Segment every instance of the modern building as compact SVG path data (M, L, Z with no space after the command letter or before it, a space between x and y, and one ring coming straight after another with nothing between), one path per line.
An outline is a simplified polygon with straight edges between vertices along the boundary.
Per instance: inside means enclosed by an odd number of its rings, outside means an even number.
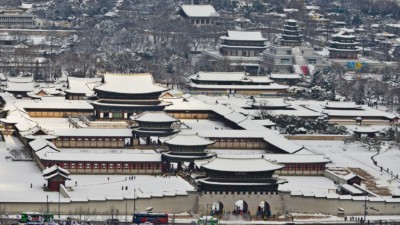
M35 25L33 15L29 14L24 14L26 13L22 10L10 10L0 9L0 28L34 28Z
M339 33L332 35L332 39L329 42L329 48L330 55L329 53L330 58L335 59L358 59L358 53L359 53L361 49L356 46L360 43L356 42L356 36L352 35L345 31L340 31Z
M196 26L200 26L209 25L215 24L216 20L219 16L219 15L216 11L212 5L182 5L179 14L184 18L190 19L190 23Z
M234 93L246 95L258 95L264 93L273 94L282 93L286 93L289 87L284 85L277 84L268 77L264 76L250 76L243 72L198 72L198 73L190 77L190 82L188 85L191 91L202 93L206 93L213 94L217 93L224 94Z
M97 101L92 102L96 119L109 119L124 120L129 119L132 115L136 115L145 111L162 111L164 107L171 104L160 100L159 98L160 94L168 89L155 84L154 83L152 75L148 73L144 73L140 74L104 74L101 85L94 87L94 90L98 99Z

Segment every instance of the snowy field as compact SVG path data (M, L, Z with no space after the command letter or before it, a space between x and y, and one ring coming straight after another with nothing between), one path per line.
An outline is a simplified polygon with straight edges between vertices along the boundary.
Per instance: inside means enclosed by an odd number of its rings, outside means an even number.
M218 121L211 120L207 120L201 119L202 120L190 119L184 119L180 120L184 125L183 125L182 124L182 129L183 129L187 128L184 126L185 125L189 127L190 128L194 130L212 130L217 128L218 129L231 130L231 128L226 126L222 123Z
M376 150L369 151L368 148L358 143L344 144L344 141L311 141L295 140L294 142L305 147L311 151L318 154L323 154L333 162L327 165L329 167L343 167L360 168L374 177L376 182L376 185L380 187L386 187L394 194L400 194L400 181L392 179L392 178L387 172L381 172L379 167L375 166L371 158L373 155L378 154ZM399 150L392 149L382 154L382 156L377 156L378 162L384 164L386 167L393 168L394 173L400 175L400 157Z
M125 196L133 196L133 190L136 189L136 196L160 196L167 195L184 194L189 190L194 190L194 187L181 178L173 176L167 178L141 175L137 175L134 180L129 180L128 175L70 175L71 180L66 182L66 187L72 187L71 198L76 199L88 199L122 198ZM0 147L0 175L1 179L0 186L0 201L32 201L45 202L47 194L50 201L58 201L58 192L45 192L43 186L46 182L40 170L33 161L17 162L5 158L10 155L7 149L20 149L24 146L14 137L6 136L6 147Z

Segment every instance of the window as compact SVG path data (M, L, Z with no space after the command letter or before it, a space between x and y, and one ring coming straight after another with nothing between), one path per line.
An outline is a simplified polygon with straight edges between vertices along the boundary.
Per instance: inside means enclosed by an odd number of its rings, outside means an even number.
M106 169L106 164L104 163L102 163L101 166L102 169Z
M91 164L90 163L86 163L86 169L90 169L91 168Z
M124 169L129 169L129 164L127 163L124 164Z
M93 165L94 169L98 169L98 163L94 163L94 167Z
M144 164L140 164L140 169L144 169Z
M147 169L151 169L152 165L151 167L151 164L147 164Z

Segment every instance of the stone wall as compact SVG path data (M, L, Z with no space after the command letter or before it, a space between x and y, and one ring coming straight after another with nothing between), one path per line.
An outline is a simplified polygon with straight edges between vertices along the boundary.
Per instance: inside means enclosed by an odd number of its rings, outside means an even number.
M127 212L129 216L133 213L134 201L132 198L124 199L92 200L70 200L61 196L60 211L61 215L85 215L89 214L102 215L110 215L113 210L115 215L125 215ZM146 198L139 198L135 200L135 204L137 211L145 211L145 209L151 206L155 212L178 213L180 212L197 211L197 192L192 192L187 195L179 196L170 196ZM0 202L0 205L5 207L7 214L19 214L23 211L44 212L47 210L47 205L46 200L42 202ZM49 201L49 212L58 215L58 208L59 204L58 201Z
M336 196L328 197L324 196L316 197L317 196L292 195L287 192L281 192L277 194L250 195L248 194L203 194L199 195L199 201L198 205L199 213L205 213L207 208L209 213L212 204L217 201L219 201L223 203L225 211L233 211L235 202L239 200L243 200L247 202L251 214L254 215L260 202L264 201L268 202L271 208L271 213L277 216L284 214L284 212L311 213L320 213L336 215L339 207L345 209L345 214L362 215L364 211L364 196L356 197L347 196L340 199ZM393 215L398 214L400 206L400 199L392 199L388 201L378 198L371 198L371 200L367 200L367 207L373 207L380 211L370 210L368 213L376 215L380 214Z
M347 138L353 137L350 135L285 135L285 139L286 138L290 140L318 140L327 141L336 140L341 141Z

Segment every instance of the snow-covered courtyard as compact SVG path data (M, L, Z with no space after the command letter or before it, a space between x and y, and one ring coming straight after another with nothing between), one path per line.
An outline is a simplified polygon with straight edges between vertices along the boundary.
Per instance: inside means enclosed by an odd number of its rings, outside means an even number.
M66 182L66 186L72 199L108 199L113 198L120 199L128 196L133 197L134 193L138 197L186 195L186 191L194 190L194 187L180 177L171 176L171 177L135 175L133 180L128 178L134 175L70 175L71 180ZM23 147L17 138L6 135L6 146L0 148L0 175L1 179L0 186L0 197L1 201L6 201L17 202L26 201L45 202L48 195L50 201L58 201L58 192L46 192L43 187L46 183L41 172L34 161L13 161L9 158L10 154L9 151L13 149L22 149ZM136 193L133 192L136 188Z

